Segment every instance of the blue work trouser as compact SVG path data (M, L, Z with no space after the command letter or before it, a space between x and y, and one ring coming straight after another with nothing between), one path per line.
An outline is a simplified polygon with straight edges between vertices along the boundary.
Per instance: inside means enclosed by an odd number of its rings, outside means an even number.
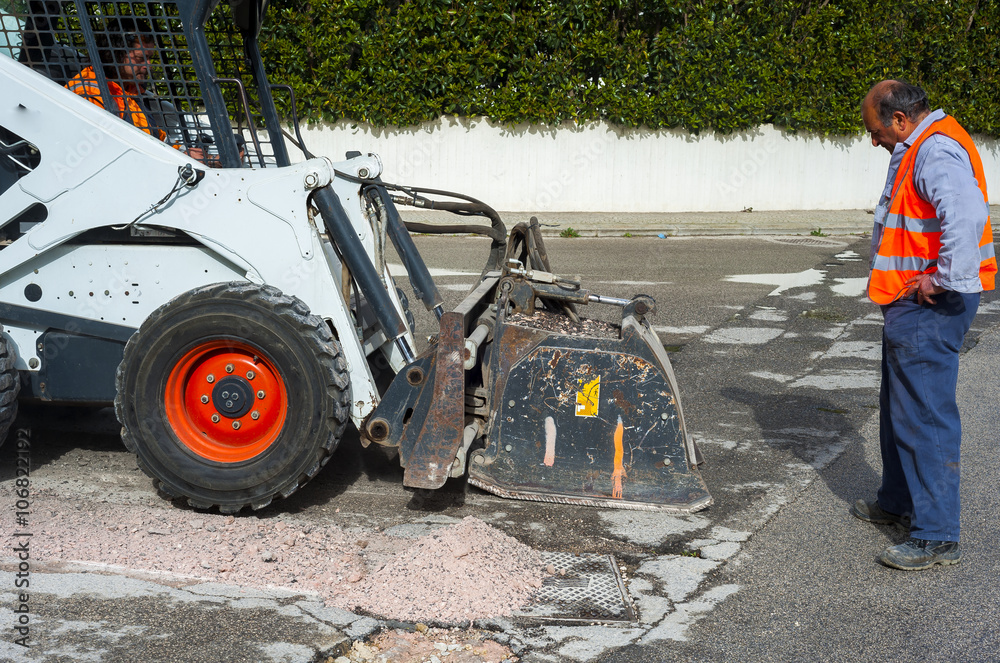
M904 299L882 307L884 318L882 372L880 399L880 436L883 471L882 485L877 495L879 505L890 513L911 515L911 536L927 540L959 541L960 527L960 455L961 427L956 395L960 348L977 310L981 295L947 291L935 297L936 305L918 304L912 299Z

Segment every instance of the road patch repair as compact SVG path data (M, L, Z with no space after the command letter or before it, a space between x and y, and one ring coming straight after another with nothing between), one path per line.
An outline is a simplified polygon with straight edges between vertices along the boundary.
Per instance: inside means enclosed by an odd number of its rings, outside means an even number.
M38 573L48 578L35 584L36 602L48 587L76 588L71 596L94 593L89 584L103 577L114 584L107 598L152 597L162 588L176 602L233 600L234 607L263 608L270 602L288 614L291 597L305 598L301 617L316 617L320 637L331 645L301 660L313 660L314 655L347 656L349 660L374 660L392 650L391 660L438 660L459 661L515 660L524 647L504 634L508 619L527 625L613 624L638 626L637 616L619 564L612 555L538 552L475 517L446 518L435 528L349 528L300 521L289 515L265 517L202 513L155 504L122 506L104 501L67 500L54 490L42 488L36 492L32 510L39 515L31 549ZM145 628L111 621L101 627L80 620L77 635L95 640L93 630L107 631L108 624L122 626L113 634L116 641L140 636ZM294 660L304 654L303 644L285 643L291 649L270 651L271 660ZM35 626L35 640L48 654L46 626L40 617ZM337 638L329 624L351 636ZM48 624L66 635L66 625ZM417 654L431 647L424 659Z

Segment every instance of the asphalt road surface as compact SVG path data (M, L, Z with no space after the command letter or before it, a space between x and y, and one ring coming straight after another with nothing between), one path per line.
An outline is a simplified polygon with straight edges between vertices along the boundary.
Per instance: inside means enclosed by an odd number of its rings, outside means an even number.
M290 498L275 502L270 509L340 525L425 528L473 515L540 550L610 553L623 564L640 619L629 626L562 626L499 622L526 661L776 660L939 660L987 660L1000 641L983 617L953 615L947 608L953 569L906 576L880 568L873 559L896 536L886 530L858 528L845 512L857 497L870 497L878 483L878 453L871 420L877 413L881 323L878 309L863 297L868 251L867 237L550 239L545 242L555 272L581 278L593 292L621 298L644 292L656 298L659 312L650 320L671 356L688 424L707 461L701 472L716 502L705 511L681 516L501 500L454 479L434 494L418 493L402 488L400 469L349 435L319 477ZM156 503L159 499L117 437L118 426L109 412L42 411L27 407L21 423L33 427L33 476L71 499L105 499L122 505ZM475 284L486 258L488 241L474 238L418 237L417 244L451 307ZM177 624L176 650L138 642L129 650L107 642L105 660L202 660L182 643L184 626ZM103 623L140 623L174 604L146 604L126 592ZM49 592L45 618L58 625L80 620L80 591ZM1000 324L1000 297L985 295L966 350ZM296 630L288 601L278 602L256 621L276 620L283 632ZM6 489L13 475L13 448L9 443L0 450L0 484ZM233 633L246 626L245 618L214 612L213 628ZM979 570L996 547L994 543L956 568ZM432 332L432 316L414 303L419 336ZM613 307L587 307L585 316L613 320L620 313ZM960 608L969 612L982 595L969 587ZM367 631L348 620L326 624L362 635ZM58 635L73 631L52 629L52 652L67 652ZM976 438L978 452L995 452L995 439ZM884 615L865 628L869 610ZM192 630L206 617L185 616ZM287 660L261 650L260 660ZM914 583L925 583L924 592L907 593ZM997 618L996 597L986 616ZM976 393L964 391L963 398L976 402ZM12 587L0 587L5 603Z

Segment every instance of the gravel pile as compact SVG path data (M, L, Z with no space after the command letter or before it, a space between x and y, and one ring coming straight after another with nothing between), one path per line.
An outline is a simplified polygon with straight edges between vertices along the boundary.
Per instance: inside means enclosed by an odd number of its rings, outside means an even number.
M334 603L355 605L366 611L406 621L420 620L430 612L436 615L437 622L456 623L499 615L507 615L529 602L534 591L541 586L543 567L541 559L533 550L474 517L466 517L461 523L440 529L419 539L390 562L356 584L340 584L333 587Z
M118 565L136 570L173 573L244 586L272 586L317 592L332 606L350 610L362 609L377 616L399 620L465 624L474 619L508 615L529 602L535 588L540 587L543 567L536 552L472 516L414 541L372 530L346 532L335 525L304 524L290 519L228 516L132 505L128 510L107 503L68 502L40 491L32 505L38 524L31 543L39 561L81 561Z

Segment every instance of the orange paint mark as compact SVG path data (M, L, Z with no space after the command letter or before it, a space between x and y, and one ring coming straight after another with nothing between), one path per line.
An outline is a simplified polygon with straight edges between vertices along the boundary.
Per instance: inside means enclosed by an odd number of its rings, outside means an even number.
M554 466L555 456L556 426L553 417L547 416L545 420L545 453L543 461L544 465L550 467Z
M613 479L613 498L621 499L623 495L622 488L622 480L624 476L623 460L624 456L623 441L623 422L619 415L614 435L614 443L615 447Z

